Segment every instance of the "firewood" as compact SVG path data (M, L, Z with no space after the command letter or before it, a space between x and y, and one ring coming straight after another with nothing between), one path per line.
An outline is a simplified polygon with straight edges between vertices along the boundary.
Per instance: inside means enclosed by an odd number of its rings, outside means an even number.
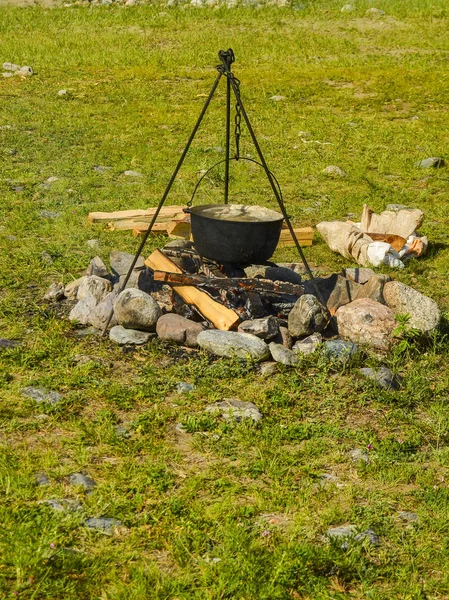
M266 293L273 294L301 296L304 292L303 286L284 282L277 282L256 278L225 278L207 277L199 275L193 275L176 272L169 272L157 270L154 273L154 280L163 282L169 285L185 286L208 287L221 290L236 290L248 292Z
M137 222L149 223L154 215L157 208L150 208L148 209L127 210L108 212L91 212L88 216L88 220L93 223L130 220L134 220ZM156 222L168 222L178 219L182 219L186 216L183 212L183 206L177 205L172 205L170 206L163 206L160 211Z
M312 227L306 227L304 228L293 228L299 243L302 246L312 246L314 231ZM277 247L285 247L294 246L294 242L289 229L282 229Z
M173 286L174 291L188 304L195 306L200 313L218 329L224 330L228 330L236 327L240 320L239 316L232 310L215 301L204 292L192 286ZM182 270L171 260L159 250L155 250L145 261L145 265L154 271L164 271L170 273L182 274Z

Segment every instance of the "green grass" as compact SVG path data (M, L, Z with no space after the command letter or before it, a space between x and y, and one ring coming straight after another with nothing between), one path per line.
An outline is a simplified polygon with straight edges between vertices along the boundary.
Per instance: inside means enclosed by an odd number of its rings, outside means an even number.
M77 278L93 256L85 241L98 238L104 260L112 249L136 250L130 233L108 232L87 224L88 211L154 206L159 200L214 79L218 49L233 47L244 100L269 164L281 182L289 211L300 226L360 213L365 202L378 211L393 201L421 208L427 213L423 230L432 242L427 256L393 275L436 299L446 313L449 307L447 169L418 170L413 163L428 156L448 156L447 80L449 37L449 8L444 0L378 0L388 15L382 19L364 18L369 2L357 1L355 13L340 14L341 3L321 0L287 8L197 10L139 7L0 8L0 60L32 65L36 73L31 79L0 79L0 250L0 336L23 340L22 348L0 351L0 563L0 595L5 598L130 600L153 599L314 599L360 598L441 599L449 597L448 561L449 345L443 331L423 347L408 346L381 361L406 376L401 392L382 392L357 374L358 364L379 365L377 357L358 358L354 365L338 369L317 357L305 358L299 367L263 380L251 364L185 354L157 342L128 355L104 338L77 337L63 310L42 300L49 283ZM188 201L200 171L224 156L215 149L224 146L224 91L221 87L169 199L175 203ZM231 397L254 401L265 417L259 425L225 423L202 412L208 403ZM231 198L275 206L264 179L243 163L233 173ZM380 546L355 545L346 550L322 540L327 528L347 523L377 531ZM65 401L58 407L39 406L19 394L24 385L42 385L65 394ZM349 265L318 238L306 257L331 273ZM100 535L81 526L88 516L110 516L123 522L114 536ZM99 485L89 496L67 483L69 473L86 471ZM82 511L59 513L39 501L51 498L80 499ZM221 200L220 173L198 192L198 203ZM349 174L341 181L324 176L323 167L336 163ZM369 453L370 463L353 463L347 453L357 447ZM397 510L417 512L420 522L408 526L397 517ZM196 391L179 397L175 390L177 381L195 382ZM129 168L145 175L133 183L120 174ZM96 361L77 366L75 354L95 355ZM48 473L50 486L37 487L35 473ZM324 473L335 474L342 486L321 483ZM263 514L283 515L282 526L271 525ZM244 130L241 151L256 155ZM293 250L282 250L275 258L295 261ZM55 220L40 217L42 209L61 213ZM94 164L113 167L106 174L95 173ZM48 189L41 185L51 175L60 178ZM40 258L44 249L53 257L50 265ZM129 437L119 435L116 425L127 427ZM286 97L281 103L268 100L275 93ZM182 423L189 433L176 433L175 424Z

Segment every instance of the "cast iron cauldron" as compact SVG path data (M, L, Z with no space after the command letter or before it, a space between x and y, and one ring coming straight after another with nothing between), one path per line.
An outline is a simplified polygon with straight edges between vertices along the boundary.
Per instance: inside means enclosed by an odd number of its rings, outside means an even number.
M278 243L283 221L283 215L265 207L233 204L218 205L210 204L185 209L191 216L191 229L195 247L200 255L223 264L228 263L234 263L243 265L263 263L271 257Z

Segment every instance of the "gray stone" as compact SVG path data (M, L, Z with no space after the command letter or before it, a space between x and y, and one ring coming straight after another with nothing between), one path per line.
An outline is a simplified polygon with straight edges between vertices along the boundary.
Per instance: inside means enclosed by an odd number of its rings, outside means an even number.
M299 354L308 355L314 353L322 342L322 337L320 333L314 333L314 334L296 342L292 349L295 353Z
M383 293L384 284L392 280L389 276L385 275L375 275L369 279L369 281L362 286L357 289L355 296L353 299L368 298L382 304L385 304Z
M381 351L385 351L389 349L392 343L392 334L397 325L392 310L386 306L367 298L363 298L354 301L339 308L335 315L337 323L338 333L340 336L350 341L365 344L370 347Z
M392 281L385 284L383 290L384 298L388 307L392 310L395 315L402 314L410 314L409 326L418 330L422 333L429 334L438 328L441 318L441 312L435 301L412 288L398 281Z
M86 297L93 296L97 303L102 301L106 296L106 295L112 291L112 286L111 282L101 277L94 275L83 277L78 288L77 295L77 299L81 300Z
M110 275L107 267L103 260L99 256L95 256L90 262L85 274L87 276L96 276L102 278L106 278L110 277Z
M6 72L2 73L2 75L4 78L8 78L13 77L14 73L10 72Z
M333 177L338 177L343 178L347 177L347 176L346 172L339 167L335 165L331 165L326 167L323 171L323 173L329 175Z
M332 474L325 473L320 476L321 483L322 486L330 485L334 485L339 488L343 488L344 484L342 483L338 477Z
M112 291L100 302L93 308L88 317L88 322L97 329L102 330L108 325L109 328L113 327L118 324L114 312L114 305L117 295L115 291ZM112 311L112 317L110 320L111 313Z
M289 314L288 319L288 329L293 338L300 337L309 335L315 332L320 332L326 327L328 318L327 311L313 294L303 294L298 300Z
M264 377L268 377L274 375L279 372L277 363L275 362L265 362L260 365L260 372Z
M254 422L258 422L262 419L262 415L256 405L251 402L247 402L236 399L225 399L224 401L218 402L206 407L205 412L213 414L219 414L226 420L235 420L239 422L243 419L246 418L252 419Z
M397 514L400 519L406 522L411 523L418 523L420 522L420 518L417 514L413 512L403 511L398 511Z
M107 535L113 535L115 529L121 526L121 521L116 519L104 517L100 517L98 518L89 518L84 521L84 526L92 530L94 530Z
M280 325L278 334L270 340L277 344L280 344L289 349L292 349L293 344L293 340L291 335L287 327L281 326Z
M64 397L60 393L42 388L41 387L37 388L28 386L21 389L21 394L36 401L38 403L47 403L52 405L56 405L64 400Z
M130 329L126 329L120 325L115 325L117 326L112 327L109 334L110 339L115 342L121 345L129 344L130 345L141 345L147 343L152 336L151 332L139 331Z
M42 486L46 486L50 484L50 480L48 476L44 473L37 473L35 476L35 480L37 485Z
M365 16L370 17L380 17L385 16L386 12L381 9L375 8L377 7L371 7L373 8L369 8L365 13Z
M118 323L126 328L144 331L155 331L158 319L162 316L162 312L157 302L147 293L135 288L128 288L119 294L114 303L114 311Z
M366 530L362 532L361 532L354 537L354 541L359 542L364 542L366 539L370 545L374 545L376 546L380 544L380 539L378 535L370 528Z
M93 167L93 170L97 172L102 174L107 172L111 170L112 168L112 167L100 165L97 165Z
M357 353L358 349L357 344L348 341L342 340L328 340L323 343L323 354L328 358L334 360L343 361L347 361L353 356Z
M353 449L348 453L353 462L357 463L362 462L366 463L364 464L368 464L371 462L369 456L363 450L359 449Z
M422 168L441 168L445 166L445 162L443 158L439 157L431 157L422 160L415 163L415 166Z
M159 338L165 340L169 340L181 345L185 345L189 347L197 347L197 336L205 329L201 324L190 320L176 314L170 313L161 316L157 322L156 328L156 332Z
M58 89L57 95L61 97L67 95L67 89L60 89L59 91Z
M2 65L2 67L5 71L9 71L14 72L20 70L20 65L8 62L4 62Z
M179 239L175 239L171 240L165 244L164 248L174 248L189 249L193 249L194 245L192 241L187 240L180 238Z
M97 299L91 294L87 294L89 295L83 297L73 308L69 314L69 320L75 322L85 325L89 324L90 322L91 315L98 303Z
M39 213L39 216L42 218L53 219L57 218L61 216L61 213L57 211L43 210L42 209Z
M78 289L84 278L82 277L71 282L65 286L64 290L64 294L67 298L71 300L75 300L77 297Z
M62 499L50 499L38 502L41 504L46 504L50 506L54 510L58 512L73 512L82 509L82 504L77 500L64 498Z
M397 390L401 387L402 379L399 375L394 375L392 371L388 368L383 366L377 369L369 368L361 368L360 373L366 377L374 381L381 387L388 390Z
M360 284L364 284L368 282L371 278L376 275L375 271L370 268L360 267L356 268L348 268L344 269L344 274L345 278L349 279L355 282Z
M101 246L101 244L99 240L97 239L89 239L91 240L87 240L86 244L90 249L95 250L99 250Z
M190 393L196 390L196 386L193 384L186 382L178 382L176 385L176 392L181 395L188 393Z
M132 263L135 255L115 250L110 253L110 266L112 271L119 276L122 276L127 274ZM143 256L139 256L135 265L135 269L142 268L145 266Z
M53 259L51 255L48 251L44 250L41 254L41 259L45 264L49 265L53 263Z
M279 102L280 101L286 100L286 97L281 95L275 95L269 98L270 100Z
M326 533L326 538L330 540L342 540L341 548L346 550L355 543L362 543L366 540L371 545L378 545L380 541L378 536L371 528L357 534L357 527L354 525L345 525L343 526L329 528Z
M95 481L90 477L82 473L74 473L69 476L69 481L71 485L78 486L82 487L88 492L92 491L97 485Z
M338 274L334 274L328 277L315 278L315 284L310 280L304 282L304 290L305 294L310 294L317 297L316 285L320 294L321 300L326 303L326 307L332 316L342 306L354 300L361 286L355 282Z
M52 283L49 287L44 297L45 300L52 301L58 301L63 299L64 297L64 286L60 283Z
M238 330L241 333L246 333L254 335L264 340L269 340L274 338L279 332L279 325L277 319L272 316L262 318L244 321L239 325Z
M355 7L351 4L346 4L342 6L340 10L341 13L349 13L354 11L355 9Z
M271 342L269 345L269 347L272 357L275 361L283 364L289 366L296 366L299 361L298 357L295 352L286 348L282 345Z
M18 75L24 77L28 77L33 75L34 73L33 68L30 66L22 66L19 70L15 71L15 73L13 74Z
M231 357L250 358L257 362L267 359L270 354L269 349L266 343L258 338L249 334L235 332L215 330L207 330L200 333L197 338L197 342L200 348L219 356Z
M22 345L20 341L3 338L0 338L0 348L3 349L12 349L18 347Z
M144 176L139 172L131 170L127 170L123 172L124 175L129 177L133 177L140 178Z

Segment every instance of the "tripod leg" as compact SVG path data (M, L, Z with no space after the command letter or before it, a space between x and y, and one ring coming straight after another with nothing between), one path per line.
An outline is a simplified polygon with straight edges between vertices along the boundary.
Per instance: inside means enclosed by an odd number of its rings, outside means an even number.
M233 90L238 104L255 147L261 163L262 164L274 194L280 208L297 250L309 276L315 289L318 298L325 308L327 304L324 302L312 272L300 245L282 199L277 188L271 173L268 167L247 114L240 97L240 93L232 77L227 76L228 81L230 81Z
M160 212L164 204L178 173L183 163L200 125L214 94L222 76L222 72L219 72L201 112L190 136L174 171L168 183L164 193L158 205L147 230L144 235L127 273L124 281L119 290L119 293L125 289L139 257L145 245ZM103 337L104 336L113 316L113 309L112 309L102 333Z
M227 78L227 86L226 109L226 139L225 170L224 193L224 203L228 205L229 189L229 175L230 153L230 124L231 102L231 83L229 78Z

